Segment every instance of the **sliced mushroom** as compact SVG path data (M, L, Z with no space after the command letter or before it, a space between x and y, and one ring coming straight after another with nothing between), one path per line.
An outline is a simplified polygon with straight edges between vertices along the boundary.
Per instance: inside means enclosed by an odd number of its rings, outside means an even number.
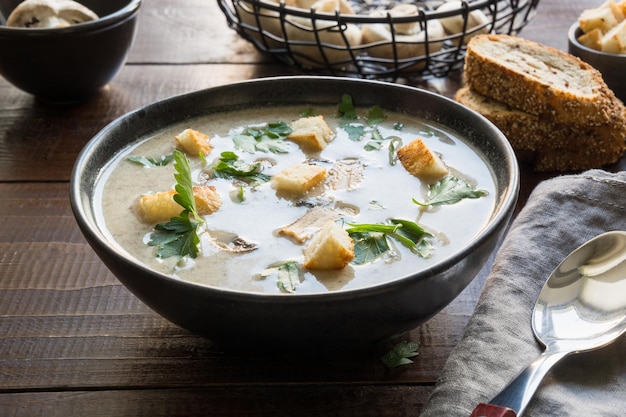
M281 46L284 38L279 12L263 7L264 3L275 6L280 5L279 1L273 0L264 0L259 3L259 9L255 8L252 2L243 0L238 2L234 2L241 23L253 27L259 30L249 29L244 29L247 33L266 45L269 48L276 48Z
M362 46L372 45L365 49L370 56L392 60L402 60L426 56L427 48L431 54L440 50L444 42L433 42L445 36L445 31L439 20L428 20L426 32L421 29L419 22L411 22L398 24L394 23L382 23L364 24L362 28ZM388 15L392 17L409 16L417 16L418 10L414 5L404 4L387 11L378 10L371 12L371 16L383 17ZM425 62L416 65L409 69L419 69L425 67ZM392 35L392 25L394 33ZM428 35L428 41L425 40Z
M296 60L302 64L313 67L324 67L329 64L333 66L343 66L344 62L349 64L353 53L351 49L361 44L361 32L357 25L340 23L333 19L329 20L319 19L312 20L308 18L287 16L286 37ZM311 7L317 14L329 14L334 15L338 12L347 15L354 14L353 10L347 0L318 0Z
M254 242L249 241L240 236L227 232L214 230L209 234L210 238L209 243L222 251L234 253L241 253L253 251L257 249L258 245Z
M461 13L448 17L439 19L444 28L446 33L450 35L462 35L465 25L465 36L462 38L465 45L472 37L481 34L489 32L489 18L480 10L472 10L467 17L467 24L465 24L464 18ZM437 11L462 10L462 2L454 0L452 1L448 1L437 8ZM453 42L458 45L460 40L456 39Z
M334 190L352 190L357 188L363 180L364 176L364 165L357 159L344 159L346 160L337 161L331 169L329 170L327 182L328 186Z
M341 214L338 210L324 207L316 206L310 210L303 216L289 225L282 227L278 230L278 234L289 236L299 243L303 243L310 238L328 221L334 221L340 218Z
M71 0L26 0L18 5L11 13L7 20L6 25L13 27L38 28L59 28L98 19L98 16L92 11L81 4Z

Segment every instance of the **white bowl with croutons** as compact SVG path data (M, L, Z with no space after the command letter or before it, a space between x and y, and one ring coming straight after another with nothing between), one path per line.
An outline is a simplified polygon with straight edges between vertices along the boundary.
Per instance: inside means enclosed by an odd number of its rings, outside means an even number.
M584 10L576 23L571 26L568 32L568 52L588 63L600 71L605 82L622 101L626 101L626 46L626 0L619 2L611 0L596 8Z
M325 353L362 348L418 327L451 302L474 278L496 246L514 210L519 188L519 174L515 155L505 136L489 120L445 97L412 87L375 81L329 77L277 77L230 84L167 99L122 116L98 133L80 153L72 173L70 199L77 222L91 246L119 280L150 307L175 323L229 348Z

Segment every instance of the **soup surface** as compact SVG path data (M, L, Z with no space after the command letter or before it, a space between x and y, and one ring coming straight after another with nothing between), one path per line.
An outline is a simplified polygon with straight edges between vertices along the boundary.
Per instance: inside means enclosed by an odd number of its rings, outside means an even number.
M132 143L109 163L97 183L95 204L101 227L120 248L151 268L184 280L235 290L271 293L285 293L284 287L277 285L277 276L268 269L292 260L297 263L300 275L294 293L312 293L364 287L415 273L442 261L474 238L491 216L494 205L494 179L484 160L455 133L430 122L378 109L375 122L372 109L356 109L358 119L348 119L339 115L336 106L308 109L303 106L246 109L208 115L171 126ZM171 154L178 147L173 137L188 127L209 135L213 151L206 156L188 155L194 184L213 185L219 193L222 203L219 211L205 216L200 234L200 250L197 257L156 257L156 247L148 245L156 225L143 222L137 214L137 200L145 194L170 190L176 184L173 162L162 166L146 166L129 161L130 156L157 159ZM433 236L427 240L433 246L425 257L394 239L384 239L390 249L374 260L359 264L352 263L340 270L307 270L302 267L303 249L309 241L301 243L280 233L280 229L296 221L315 208L329 208L340 214L336 220L347 228L349 224L387 224L390 218L408 220L417 223ZM449 204L421 207L413 201L426 202L433 196L432 186L409 174L400 162L396 163L393 150L416 139L421 138L448 166L452 175L475 189L484 190L486 195ZM229 178L216 178L210 171L223 152L233 152L245 163L261 162L264 175L272 176L291 165L304 162L324 167L329 174L324 182L304 195L284 195L276 191L272 181L245 182ZM300 118L304 111L323 116L334 132L334 138L322 152L305 151L297 144L289 140L276 139L267 142L278 149L268 150L263 145L241 148L241 133L250 126L262 129L269 123L281 121L288 123ZM222 248L231 244L236 237L255 245L253 250L236 253ZM357 165L362 173L358 178L346 179L337 167Z

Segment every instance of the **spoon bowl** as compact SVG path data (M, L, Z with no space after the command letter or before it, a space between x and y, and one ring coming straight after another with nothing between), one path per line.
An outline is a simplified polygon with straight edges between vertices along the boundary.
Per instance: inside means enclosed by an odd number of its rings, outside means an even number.
M521 416L544 376L558 361L568 355L600 348L614 341L626 331L626 232L614 231L602 234L590 240L575 250L562 261L549 277L541 291L533 311L532 320L532 328L536 338L545 346L545 351L524 370L499 394L488 404L479 404L474 410L470 417L517 417Z
M594 238L573 252L555 270L542 289L533 312L532 328L535 335L550 351L572 350L578 352L599 348L613 341L626 330L626 261L626 232L609 232Z

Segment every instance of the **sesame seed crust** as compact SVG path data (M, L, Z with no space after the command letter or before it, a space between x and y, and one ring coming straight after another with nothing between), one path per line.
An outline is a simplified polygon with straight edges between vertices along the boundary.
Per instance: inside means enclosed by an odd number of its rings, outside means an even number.
M564 123L581 123L600 125L609 122L621 114L623 106L604 82L600 73L594 68L575 57L553 48L513 36L488 34L474 37L468 45L465 61L465 82L474 90L525 112L552 119Z
M465 61L464 74L466 85L456 93L455 99L462 104L482 114L501 130L507 137L520 160L532 165L536 171L574 171L600 167L617 161L626 151L626 108L606 85L598 71L578 58L553 48L513 36L488 34L474 37L468 45Z
M459 90L454 97L456 101L483 115L499 128L507 138L521 161L531 164L536 171L565 171L589 169L616 162L626 150L626 115L603 124L590 126L583 123L560 123L515 109L507 105L480 94L465 86Z

